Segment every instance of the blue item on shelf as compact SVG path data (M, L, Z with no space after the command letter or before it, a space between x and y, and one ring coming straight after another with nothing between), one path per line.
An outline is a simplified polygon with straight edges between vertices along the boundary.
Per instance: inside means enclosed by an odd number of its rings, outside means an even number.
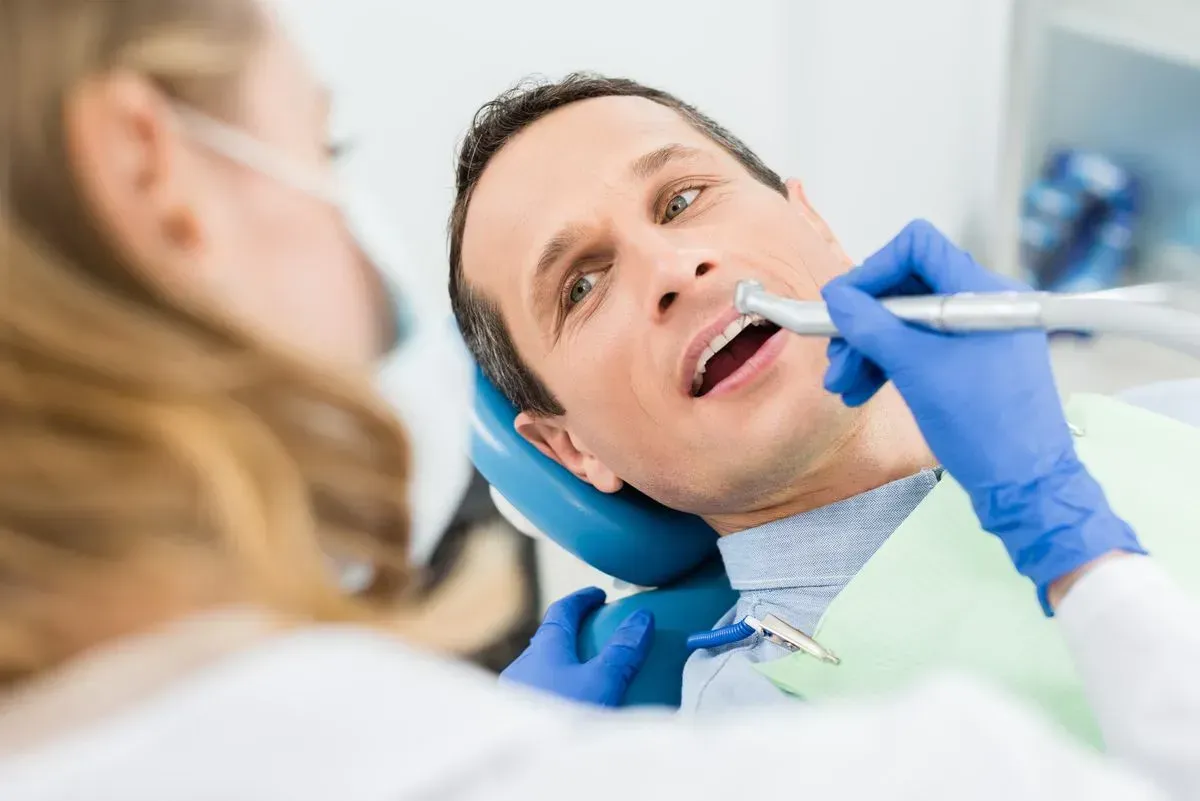
M1107 157L1093 152L1062 149L1049 155L1040 178L1025 192L1020 231L1022 259L1028 282L1040 289L1077 292L1094 291L1119 285L1131 260L1135 226L1140 205L1140 189L1136 177Z

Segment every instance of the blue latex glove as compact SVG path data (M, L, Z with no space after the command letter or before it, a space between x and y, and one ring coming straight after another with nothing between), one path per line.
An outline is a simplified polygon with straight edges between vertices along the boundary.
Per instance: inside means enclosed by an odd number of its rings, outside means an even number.
M935 456L969 493L983 527L1001 538L1018 570L1033 581L1048 615L1047 591L1051 583L1112 550L1144 553L1131 529L1112 512L1101 489L1078 459L1053 378L1046 335L1042 332L946 334L906 324L887 311L875 297L915 294L1007 291L1028 289L987 271L928 223L916 222L858 268L828 284L822 293L842 337L831 341L825 386L852 406L864 404L890 378L908 404Z
M620 625L598 655L586 663L581 663L578 656L577 642L580 624L589 613L605 602L605 592L593 587L578 591L559 600L550 606L530 645L501 675L501 680L532 687L564 698L605 707L619 706L632 680L644 663L654 640L654 616L644 609L633 613Z

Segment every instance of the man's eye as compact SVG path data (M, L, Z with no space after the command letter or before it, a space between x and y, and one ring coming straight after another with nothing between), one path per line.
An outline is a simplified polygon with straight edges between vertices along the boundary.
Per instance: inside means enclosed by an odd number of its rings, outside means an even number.
M702 191L698 188L693 188L678 193L672 197L663 212L663 218L664 222L670 222L688 209L697 198Z
M574 307L585 299L595 286L598 278L599 273L592 273L580 276L569 286L566 298L568 308Z

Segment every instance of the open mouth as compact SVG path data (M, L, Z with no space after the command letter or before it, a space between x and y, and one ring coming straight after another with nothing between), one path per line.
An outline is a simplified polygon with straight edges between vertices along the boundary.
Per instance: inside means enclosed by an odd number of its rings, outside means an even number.
M692 397L703 397L740 369L780 330L779 326L755 315L742 315L713 338L698 360L693 378L691 389Z

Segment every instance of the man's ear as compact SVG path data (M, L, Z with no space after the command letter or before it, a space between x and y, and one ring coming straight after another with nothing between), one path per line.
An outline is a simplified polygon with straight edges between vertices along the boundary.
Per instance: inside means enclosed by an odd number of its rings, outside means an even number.
M793 178L786 181L789 203L797 210L831 248L848 263L851 263L848 256L830 227L815 209L807 197L802 184L799 180Z
M581 480L606 493L615 493L623 487L623 481L606 465L593 454L582 448L557 417L535 417L523 411L514 420L514 428L543 454L561 465Z

